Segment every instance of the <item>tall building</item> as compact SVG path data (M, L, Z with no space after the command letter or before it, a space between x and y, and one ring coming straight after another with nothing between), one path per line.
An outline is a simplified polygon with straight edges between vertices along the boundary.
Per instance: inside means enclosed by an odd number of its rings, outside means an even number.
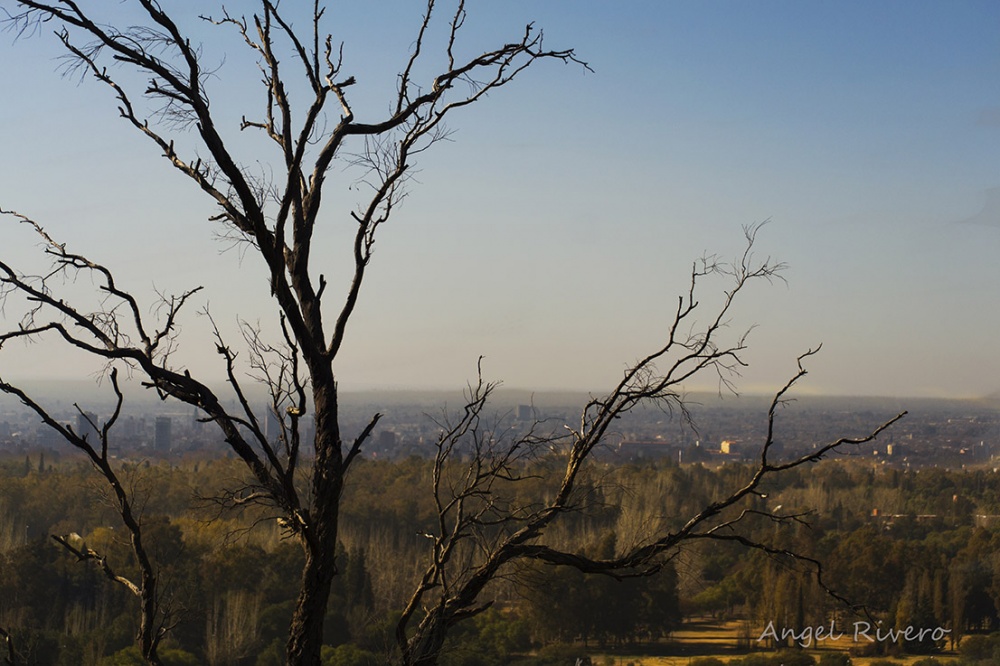
M100 434L94 425L99 423L97 415L91 412L77 413L76 434L82 438L84 438L92 445L97 444L100 440Z
M377 438L377 449L382 452L390 452L397 446L397 435L394 431L388 430L381 430Z
M171 427L172 423L171 418L167 416L158 416L155 421L154 440L154 449L157 451L169 451L171 447L172 443Z

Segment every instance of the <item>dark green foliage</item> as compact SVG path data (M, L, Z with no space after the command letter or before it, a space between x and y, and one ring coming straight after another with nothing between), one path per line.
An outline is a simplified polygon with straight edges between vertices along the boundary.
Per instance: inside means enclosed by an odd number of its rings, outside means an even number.
M729 662L731 666L815 666L816 662L812 656L804 653L792 651L781 651L777 653L765 654L753 654L738 660Z
M282 646L281 656L286 638L287 628L294 610L294 599L287 599L281 602L262 607L259 620L259 635L261 644L269 645L276 642Z
M543 566L517 572L524 585L497 586L495 607L453 628L441 666L499 666L505 664L575 663L593 644L644 650L679 626L681 611L747 618L750 647L769 619L784 627L825 625L836 606L817 586L809 568L726 544L692 547L683 559L691 596L679 598L677 572L670 566L655 576L622 580L583 575L573 569ZM829 582L853 600L866 602L884 627L940 627L987 631L997 626L1000 595L1000 531L899 517L888 524L871 519L869 500L856 497L871 488L901 489L915 509L934 503L929 493L942 489L973 497L1000 497L997 477L953 471L927 476L889 470L878 476L859 466L832 464L786 477L767 491L792 508L799 493L822 488L833 511L816 515L812 528L776 529L773 524L748 524L748 534L823 560ZM37 453L25 467L23 454L0 470L0 510L12 536L0 553L0 611L30 666L97 666L101 659L131 659L137 627L135 600L126 590L109 582L91 563L79 563L46 535L77 531L120 572L132 576L136 568L111 511L93 500L88 468L47 458L45 474L37 473ZM249 539L243 537L256 515L207 515L191 502L191 489L219 487L235 473L232 461L201 461L196 466L137 466L133 471L151 498L143 521L153 557L163 576L163 591L182 612L164 650L180 663L207 664L212 622L218 627L239 604L252 609L240 661L255 666L281 666L304 553L265 520ZM325 634L329 659L361 661L393 652L395 621L426 555L427 540L416 535L418 529L433 529L431 506L426 500L427 461L413 458L397 461L362 461L345 492L352 494L344 532L350 540L338 549L338 566ZM595 558L614 555L622 487L660 502L662 513L677 516L746 476L746 469L648 464L609 469L615 483L585 487L601 508L591 516L572 515L566 538L587 545L582 551ZM961 639L962 664L978 666L1000 662L1000 649L995 638L972 634ZM770 664L777 652L743 656L743 664ZM846 654L824 654L819 666L845 666ZM521 489L526 498L545 489L545 479L531 480ZM871 654L896 654L897 646L873 642ZM908 644L908 654L949 646ZM786 666L808 656L781 652Z
M496 609L491 609L474 618L472 622L458 625L446 644L445 650L439 662L440 666L504 666L512 662L516 654L527 652L531 647L528 621L511 613L505 613Z
M893 606L894 600L903 586L906 569L906 561L904 544L876 530L875 526L867 526L839 539L837 546L830 555L827 566L830 578L840 582L840 592L855 603L860 604L875 612L888 612Z
M568 664L575 664L579 660L584 663L589 663L588 651L581 646L556 643L543 647L535 657L516 661L517 666L564 666Z
M979 664L996 663L1000 656L1000 634L992 634L990 635L975 635L966 637L961 641L959 652L962 658L962 664Z
M669 565L654 576L619 579L604 576L586 576L575 570L544 567L537 570L524 593L527 600L534 634L542 641L575 641L621 644L653 640L669 634L680 622L680 614L676 571ZM598 558L613 558L615 550L614 532L607 532L588 555Z
M486 653L509 659L512 655L528 651L531 647L529 626L527 620L512 614L492 609L474 619L474 623L478 636L478 641Z
M380 661L374 653L359 648L351 644L347 644L333 648L325 646L322 650L321 659L322 666L380 666Z
M852 666L852 660L848 654L841 652L837 652L835 653L827 653L822 655L818 663L818 666Z
M137 647L132 646L101 660L98 666L145 666L146 662L142 657ZM181 650L166 648L159 650L159 655L164 666L199 666L199 661L194 655Z
M794 651L782 651L775 655L773 663L779 666L816 666L816 661L814 657L808 654Z
M366 564L364 549L357 549L349 552L340 547L337 560L342 575L335 578L325 625L324 642L328 645L341 645L352 641L361 644L368 644L366 634L370 627L374 616L374 598L370 576Z
M285 663L285 641L280 639L275 639L264 649L260 652L253 666L283 666Z

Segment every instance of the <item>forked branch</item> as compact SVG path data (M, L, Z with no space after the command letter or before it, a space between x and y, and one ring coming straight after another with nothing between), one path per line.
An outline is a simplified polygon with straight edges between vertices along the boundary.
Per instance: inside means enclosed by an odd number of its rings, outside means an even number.
M439 518L429 565L396 630L397 642L406 666L432 664L448 626L489 606L483 595L486 586L517 561L537 561L617 578L651 575L661 570L685 543L703 540L733 541L773 556L790 557L813 566L820 585L837 599L845 600L825 582L820 561L747 536L739 527L751 516L782 524L802 523L804 515L740 507L746 499L761 494L760 485L770 476L817 461L844 447L869 442L905 415L905 411L858 438L841 438L785 463L771 461L775 439L776 410L806 372L804 361L817 352L812 349L799 357L797 373L773 396L768 412L768 428L749 481L709 503L674 531L650 532L611 558L597 559L546 544L545 535L557 519L578 509L578 486L595 449L605 441L613 420L642 404L653 404L690 420L684 399L683 382L709 370L719 375L722 388L733 389L732 379L745 364L746 333L726 339L729 312L740 295L754 282L779 279L784 264L755 258L753 250L759 225L746 228L746 247L733 263L724 263L710 256L694 266L688 293L680 299L663 345L632 365L608 395L590 400L583 409L578 429L567 428L568 434L540 436L534 431L501 444L480 432L481 417L492 386L481 381L470 390L462 418L442 432L434 465L434 495ZM535 505L505 503L503 485L519 483L526 465L539 451L559 452L566 457L564 473L551 500ZM719 305L702 319L697 287L704 278L718 275L730 280ZM415 629L408 628L415 609L422 606L426 613ZM423 601L433 591L433 603Z
M271 408L280 422L281 437L269 438L239 380L238 354L217 335L216 350L239 407L228 411L204 379L170 365L179 313L199 290L163 299L162 317L155 324L103 266L67 251L27 217L17 219L33 225L56 264L48 275L26 276L0 260L0 297L29 303L21 324L0 334L0 343L54 336L112 368L126 368L160 396L196 406L219 430L252 474L246 488L231 495L232 503L267 502L279 508L306 552L302 586L286 646L289 666L319 663L325 611L336 567L340 499L348 469L361 453L381 417L376 413L353 442L342 437L334 362L342 348L372 259L376 238L405 196L415 157L448 134L444 123L454 112L507 85L539 60L588 66L571 51L546 49L541 31L529 24L513 41L459 58L466 2L457 0L434 30L436 0L427 0L421 26L402 64L395 93L383 114L357 119L350 97L359 78L344 72L343 54L324 27L325 10L318 0L307 7L306 29L295 28L291 5L259 0L250 16L226 13L206 20L235 32L256 61L265 88L264 107L250 117L222 120L208 98L215 70L206 68L201 46L189 39L157 0L134 0L128 26L99 19L85 3L72 0L12 0L13 9L0 21L20 35L54 27L69 64L65 71L91 77L111 92L127 125L150 141L167 161L219 207L212 219L226 225L226 234L249 243L265 269L285 345L270 345L248 327L243 328L252 373L270 385ZM359 170L369 188L348 204L355 230L353 257L345 272L324 268L326 275L345 275L342 302L325 304L326 278L313 267L313 243L329 172L338 159ZM498 510L488 499L492 480L512 480L521 449L503 451L481 438L476 449L493 460L453 481L463 500L441 504L443 511L460 515L451 541L462 544L470 532L484 531ZM235 158L226 131L264 131L278 169L260 178ZM94 276L105 299L97 312L87 312L55 293L54 277L73 273ZM49 419L45 421L86 452L101 470L110 470L106 439L94 443ZM301 418L313 418L312 452L301 453ZM447 577L448 547L442 542L440 575ZM469 616L468 605L450 612L449 618ZM290 90L303 95L303 104L295 109ZM140 79L116 74L115 64ZM176 130L191 130L175 143ZM262 154L258 163L275 168Z
M141 597L141 588L129 579L116 573L107 561L106 557L86 545L78 534L72 533L67 535L51 535L53 539L76 557L80 561L93 561L108 579L123 586L136 596Z
M140 610L139 647L148 664L156 666L160 663L157 651L159 643L166 633L165 624L161 621L163 613L160 607L155 569L144 542L141 518L134 505L133 499L118 475L109 456L109 433L120 415L124 397L118 383L117 369L113 368L108 376L116 398L115 406L110 418L99 426L89 417L85 417L97 433L98 442L91 442L86 433L78 433L70 426L61 424L41 405L20 389L0 379L0 391L16 397L27 407L36 413L47 426L59 433L68 444L83 452L101 475L111 492L115 508L127 531L132 551L139 568L139 580L136 582L116 573L104 556L85 545L78 535L58 536L52 538L82 561L93 561L106 577L128 589L139 600Z

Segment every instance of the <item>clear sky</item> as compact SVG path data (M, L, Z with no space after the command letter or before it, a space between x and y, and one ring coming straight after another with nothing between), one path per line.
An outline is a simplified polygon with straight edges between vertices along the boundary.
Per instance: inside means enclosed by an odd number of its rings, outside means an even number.
M661 339L694 259L707 252L733 256L741 249L743 225L770 219L759 238L759 252L788 263L787 283L754 288L733 315L734 332L755 325L742 389L770 392L793 372L796 355L823 342L802 390L821 393L970 397L1000 392L1000 4L993 2L608 2L472 2L462 47L467 55L515 39L529 20L544 29L548 47L573 48L595 71L543 62L512 85L451 119L452 139L420 157L409 197L380 237L361 302L337 367L342 388L454 388L465 384L483 354L486 374L514 388L602 390ZM46 32L27 40L0 34L0 207L30 214L68 246L118 269L121 281L142 294L205 286L186 319L178 362L203 375L220 371L205 321L194 313L207 304L235 347L237 314L268 329L274 320L260 261L213 239L212 204L160 158L155 148L117 118L109 91L97 82L60 79L57 42ZM419 2L332 3L327 26L344 45L344 71L358 78L353 94L361 120L382 116L420 19ZM257 76L232 38L187 20L217 71L208 86L224 129L252 165L274 163L275 154L237 132L240 115L258 116L262 100ZM329 276L342 276L354 194L345 188L327 192L322 243L314 261ZM43 345L0 350L0 372L5 378L66 376L88 370L79 359ZM27 268L36 265L37 246L22 227L0 221L0 254ZM209 2L164 2L181 16L205 12ZM706 306L724 285L705 282ZM252 3L230 2L230 12L251 11ZM128 2L106 9L129 19Z

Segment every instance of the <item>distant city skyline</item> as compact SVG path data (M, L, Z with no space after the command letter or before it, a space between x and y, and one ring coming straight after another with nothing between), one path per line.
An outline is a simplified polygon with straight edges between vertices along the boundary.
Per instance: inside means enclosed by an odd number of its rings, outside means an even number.
M484 375L514 389L607 391L623 369L661 342L694 260L706 252L732 259L741 250L742 226L766 220L756 250L788 264L784 282L753 288L732 315L733 335L753 326L741 391L771 393L794 373L796 355L823 343L799 389L806 394L977 397L1000 393L1000 74L1000 5L993 2L824 3L518 2L471 5L460 49L467 56L514 39L531 20L544 30L546 47L572 49L595 70L546 63L451 120L452 138L415 157L410 195L382 230L336 371L343 391L386 388L459 389L475 375L477 357L484 355ZM209 381L224 374L207 318L195 314L207 306L233 349L241 349L237 317L275 333L264 268L254 253L218 240L211 202L171 169L155 147L119 118L109 89L92 79L60 79L60 45L44 27L32 38L0 33L0 208L32 216L61 243L109 266L152 312L155 294L205 286L184 316L174 363ZM330 6L328 27L344 45L344 72L359 80L351 89L359 118L380 120L419 24L419 7L401 1ZM234 35L198 22L206 3L178 2L176 8L219 70L206 83L224 131L245 163L265 174L278 158L270 146L238 131L240 116L257 117L264 103L258 74ZM327 319L346 286L356 174L336 168L324 201L326 220L312 268L330 281ZM4 380L87 378L99 368L59 345L10 343L0 350L0 375ZM41 248L25 227L6 217L0 220L0 256L27 272L43 270ZM5 326L17 325L20 304L11 302L0 315ZM702 292L706 308L726 285L705 281ZM687 388L713 391L717 383L707 375ZM88 293L89 283L67 287L69 296ZM106 12L133 11L117 3Z

